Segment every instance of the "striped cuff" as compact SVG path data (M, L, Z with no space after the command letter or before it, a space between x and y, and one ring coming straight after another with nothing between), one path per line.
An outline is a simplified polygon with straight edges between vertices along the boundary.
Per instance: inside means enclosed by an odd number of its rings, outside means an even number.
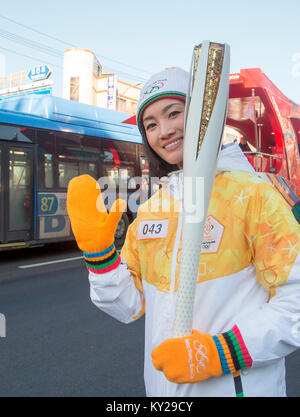
M92 272L97 274L101 274L112 271L118 267L121 261L121 259L115 248L114 243L110 247L102 251L91 253L82 252L86 263L86 265L88 270Z
M238 327L235 325L230 331L214 336L213 337L217 347L224 375L226 374L234 373L243 368L247 368L252 366L252 359L247 349Z

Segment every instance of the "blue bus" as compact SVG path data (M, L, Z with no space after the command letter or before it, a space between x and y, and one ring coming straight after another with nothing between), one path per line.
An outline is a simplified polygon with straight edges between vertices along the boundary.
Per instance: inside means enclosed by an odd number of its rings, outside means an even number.
M37 246L51 242L65 241L74 239L66 209L66 195L68 183L75 175L88 174L97 179L108 176L118 185L121 178L128 180L147 175L148 163L137 126L130 123L130 115L55 97L34 94L27 96L0 100L0 249ZM135 214L128 209L120 221L116 234L117 244L121 245L124 240L127 228Z

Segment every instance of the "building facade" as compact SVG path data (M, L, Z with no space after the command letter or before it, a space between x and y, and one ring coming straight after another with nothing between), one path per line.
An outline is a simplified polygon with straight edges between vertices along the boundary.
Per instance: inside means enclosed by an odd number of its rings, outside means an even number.
M63 98L110 109L125 112L133 115L136 111L140 91L140 87L117 79L115 74L104 70L102 66L93 52L87 49L75 48L65 50L64 55L63 90Z

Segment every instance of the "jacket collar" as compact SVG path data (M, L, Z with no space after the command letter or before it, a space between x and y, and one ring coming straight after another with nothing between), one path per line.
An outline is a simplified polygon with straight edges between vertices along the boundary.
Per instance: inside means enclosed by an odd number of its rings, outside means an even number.
M255 171L242 151L237 143L231 143L223 146L221 150L217 165L217 170L216 174L220 174L222 172L237 170L240 170L255 174ZM165 186L168 194L177 200L182 200L183 196L183 170L180 170L171 172L168 176L160 178L160 182L164 188Z

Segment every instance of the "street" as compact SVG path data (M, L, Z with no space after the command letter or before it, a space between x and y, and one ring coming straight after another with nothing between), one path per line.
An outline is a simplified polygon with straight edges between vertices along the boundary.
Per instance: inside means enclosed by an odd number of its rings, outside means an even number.
M128 325L120 323L101 312L90 302L87 272L80 253L74 244L68 243L40 248L6 252L0 252L0 311L6 318L6 337L0 337L0 397L26 396L55 397L75 396L120 397L145 397L143 377L144 318ZM300 397L300 350L287 357L287 396Z
M82 254L68 244L66 249L59 247L42 248L25 251L6 253L0 253L1 270L0 275L0 312L6 316L6 338L0 338L0 396L96 396L100 397L119 396L131 396L136 397L145 395L143 379L143 349L144 327L143 319L128 325L120 323L101 312L91 302L89 296L89 287L86 269L82 260L69 261L25 269L18 267L49 261L78 257Z

